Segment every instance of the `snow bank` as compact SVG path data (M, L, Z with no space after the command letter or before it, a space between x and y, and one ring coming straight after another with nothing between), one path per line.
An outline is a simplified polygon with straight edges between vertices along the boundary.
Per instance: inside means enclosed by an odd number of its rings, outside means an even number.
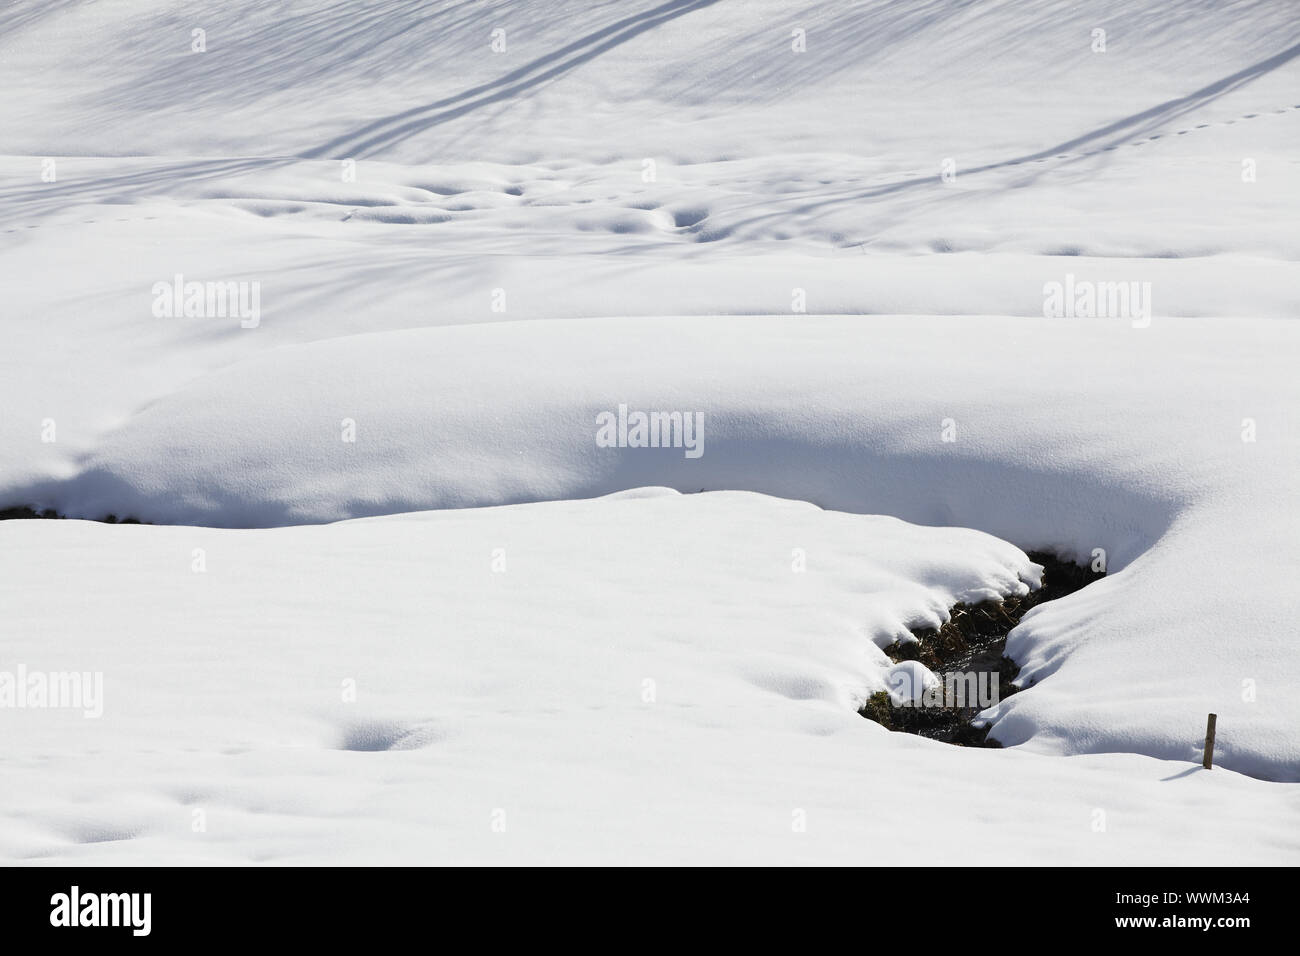
M103 671L102 718L85 719L78 710L7 710L0 858L51 863L564 863L988 861L1122 862L1240 860L1245 845L1256 863L1296 859L1286 791L1224 770L1186 775L1185 765L1123 755L1055 761L1016 752L969 751L886 731L854 714L854 703L883 686L891 664L878 649L910 623L936 620L952 602L987 593L1021 593L1038 570L1016 548L971 530L916 527L891 518L832 514L807 505L740 493L658 495L418 514L264 531L25 521L0 523L0 586L6 611L6 658L46 671ZM908 822L961 819L960 830Z
M591 496L646 484L688 490L740 488L814 502L822 507L983 530L1027 549L1048 549L1084 563L1103 557L1114 577L1027 617L1009 646L1034 688L999 707L993 733L1001 739L1063 753L1125 751L1192 759L1206 711L1221 714L1221 765L1269 778L1296 779L1300 748L1286 733L1300 713L1282 681L1293 655L1287 628L1298 601L1287 572L1300 529L1284 504L1295 495L1296 438L1287 426L1299 395L1285 369L1298 332L1292 325L1244 320L1156 322L1147 329L1105 320L793 317L504 323L359 336L279 349L213 374L146 408L116 432L72 480L35 488L26 496L73 514L131 513L155 521L242 527L326 521L357 515ZM596 417L620 406L702 415L702 456L690 459L681 448L601 448ZM1258 440L1243 441L1244 420L1254 421Z

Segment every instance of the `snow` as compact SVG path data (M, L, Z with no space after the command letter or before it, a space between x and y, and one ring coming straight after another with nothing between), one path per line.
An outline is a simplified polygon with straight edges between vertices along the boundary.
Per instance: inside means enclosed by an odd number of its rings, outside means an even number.
M890 732L855 715L854 704L884 686L891 664L878 648L909 625L936 624L951 604L990 592L1022 593L1037 571L1014 546L966 529L917 527L888 517L833 514L810 505L739 492L659 494L425 513L257 531L25 521L0 524L9 651L32 668L103 670L104 716L96 721L71 710L9 710L0 852L17 861L161 863L466 862L906 862L923 849L931 860L1076 861L1239 859L1244 845L1262 862L1295 859L1296 837L1277 828L1293 812L1288 789L1225 771L1186 777L1187 763L1116 754L1060 760L1012 751L969 751ZM1167 838L1221 804L1234 807L1191 841ZM792 572L792 549L806 551L807 571ZM193 572L193 549L203 548L206 571ZM1093 832L1095 810L1105 812L1106 832Z
M923 701L926 691L939 686L940 678L918 661L910 660L900 662L889 669L885 682L891 698L899 704L911 704Z
M6 709L0 856L27 860L861 862L889 853L966 862L972 851L939 835L962 833L1000 861L1155 862L1294 862L1300 714L1296 673L1297 417L1299 23L1285 4L1037 3L584 3L234 2L192 11L159 1L18 3L0 14L0 274L6 336L0 359L0 505L49 507L76 518L134 515L158 527L50 521L0 523L0 603L6 667L104 672L105 717ZM1034 549L1091 564L1103 550L1108 578L1032 611L1007 641L1025 689L984 713L1006 751L973 752L885 732L853 712L891 673L880 646L942 619L954 601L991 599L1037 584ZM600 421L621 408L700 417L703 449L601 447ZM154 288L180 282L257 284L258 316L159 317ZM1051 284L1134 283L1149 290L1150 317L1046 317ZM1209 712L1219 714L1215 771L1192 773ZM361 687L355 705L337 699L347 676ZM209 810L208 832L191 832L191 809ZM489 827L504 807L509 838Z

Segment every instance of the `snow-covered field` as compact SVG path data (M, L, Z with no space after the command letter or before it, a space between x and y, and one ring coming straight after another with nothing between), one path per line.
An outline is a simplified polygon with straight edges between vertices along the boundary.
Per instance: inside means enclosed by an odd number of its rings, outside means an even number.
M391 0L174 4L160 0L14 0L0 14L0 272L0 507L49 508L76 520L131 516L150 523L0 521L0 857L12 863L1300 863L1300 509L1300 231L1300 11L1286 0L916 2ZM884 647L966 602L1023 594L1040 582L1034 549L1086 564L1105 559L1107 578L1032 611L1007 641L1025 689L984 713L1004 750L964 749L885 730L855 712L891 675ZM674 447L607 447L601 423L639 411L673 413L696 429ZM101 692L76 707L39 706L5 679L76 671ZM1214 771L1199 769L1208 712L1219 715Z

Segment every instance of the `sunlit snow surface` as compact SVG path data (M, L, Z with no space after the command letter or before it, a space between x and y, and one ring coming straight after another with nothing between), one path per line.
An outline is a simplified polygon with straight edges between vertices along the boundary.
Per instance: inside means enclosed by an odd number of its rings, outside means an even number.
M0 522L0 667L103 672L104 711L0 709L0 855L10 860L136 862L1119 862L1294 862L1299 858L1300 702L1297 687L1300 286L1300 21L1287 3L783 3L220 3L196 11L160 1L18 2L0 10L0 258L0 507L28 504L83 518L132 515L161 526ZM986 714L1006 751L967 751L884 731L854 713L890 667L880 648L960 601L1019 592L1037 577L1022 548L1089 563L1103 549L1110 577L1031 613L1007 642L1027 689ZM622 405L703 415L702 450L597 448L596 417ZM259 283L258 319L157 317L153 288L175 278ZM1044 318L1045 284L1149 282L1152 318ZM1215 771L1196 770L1209 711L1219 714Z

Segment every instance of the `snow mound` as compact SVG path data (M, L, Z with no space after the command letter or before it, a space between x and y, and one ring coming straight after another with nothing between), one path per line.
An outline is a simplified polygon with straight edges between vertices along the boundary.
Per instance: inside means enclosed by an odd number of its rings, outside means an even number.
M1058 862L1236 860L1246 844L1260 862L1295 860L1295 842L1276 834L1293 813L1282 790L1226 771L1187 777L1182 765L1123 755L1054 763L1016 752L970 751L884 730L853 712L868 693L884 689L891 664L879 648L903 634L905 622L940 613L970 590L1020 594L1038 570L1018 548L969 530L918 527L890 518L846 515L747 493L648 496L413 514L256 532L49 521L0 522L0 570L9 657L34 669L102 671L103 716L93 720L71 710L7 710L0 858L48 863L589 862L863 862L882 851L959 863L974 845L998 845L1006 861L1034 858L1047 845ZM957 806L973 809L959 841L942 839L934 828L898 827L897 810L939 819ZM1100 839L1090 824L1097 806L1111 814L1112 831ZM49 601L49 580L65 582L67 597ZM1197 842L1170 838L1200 821Z

